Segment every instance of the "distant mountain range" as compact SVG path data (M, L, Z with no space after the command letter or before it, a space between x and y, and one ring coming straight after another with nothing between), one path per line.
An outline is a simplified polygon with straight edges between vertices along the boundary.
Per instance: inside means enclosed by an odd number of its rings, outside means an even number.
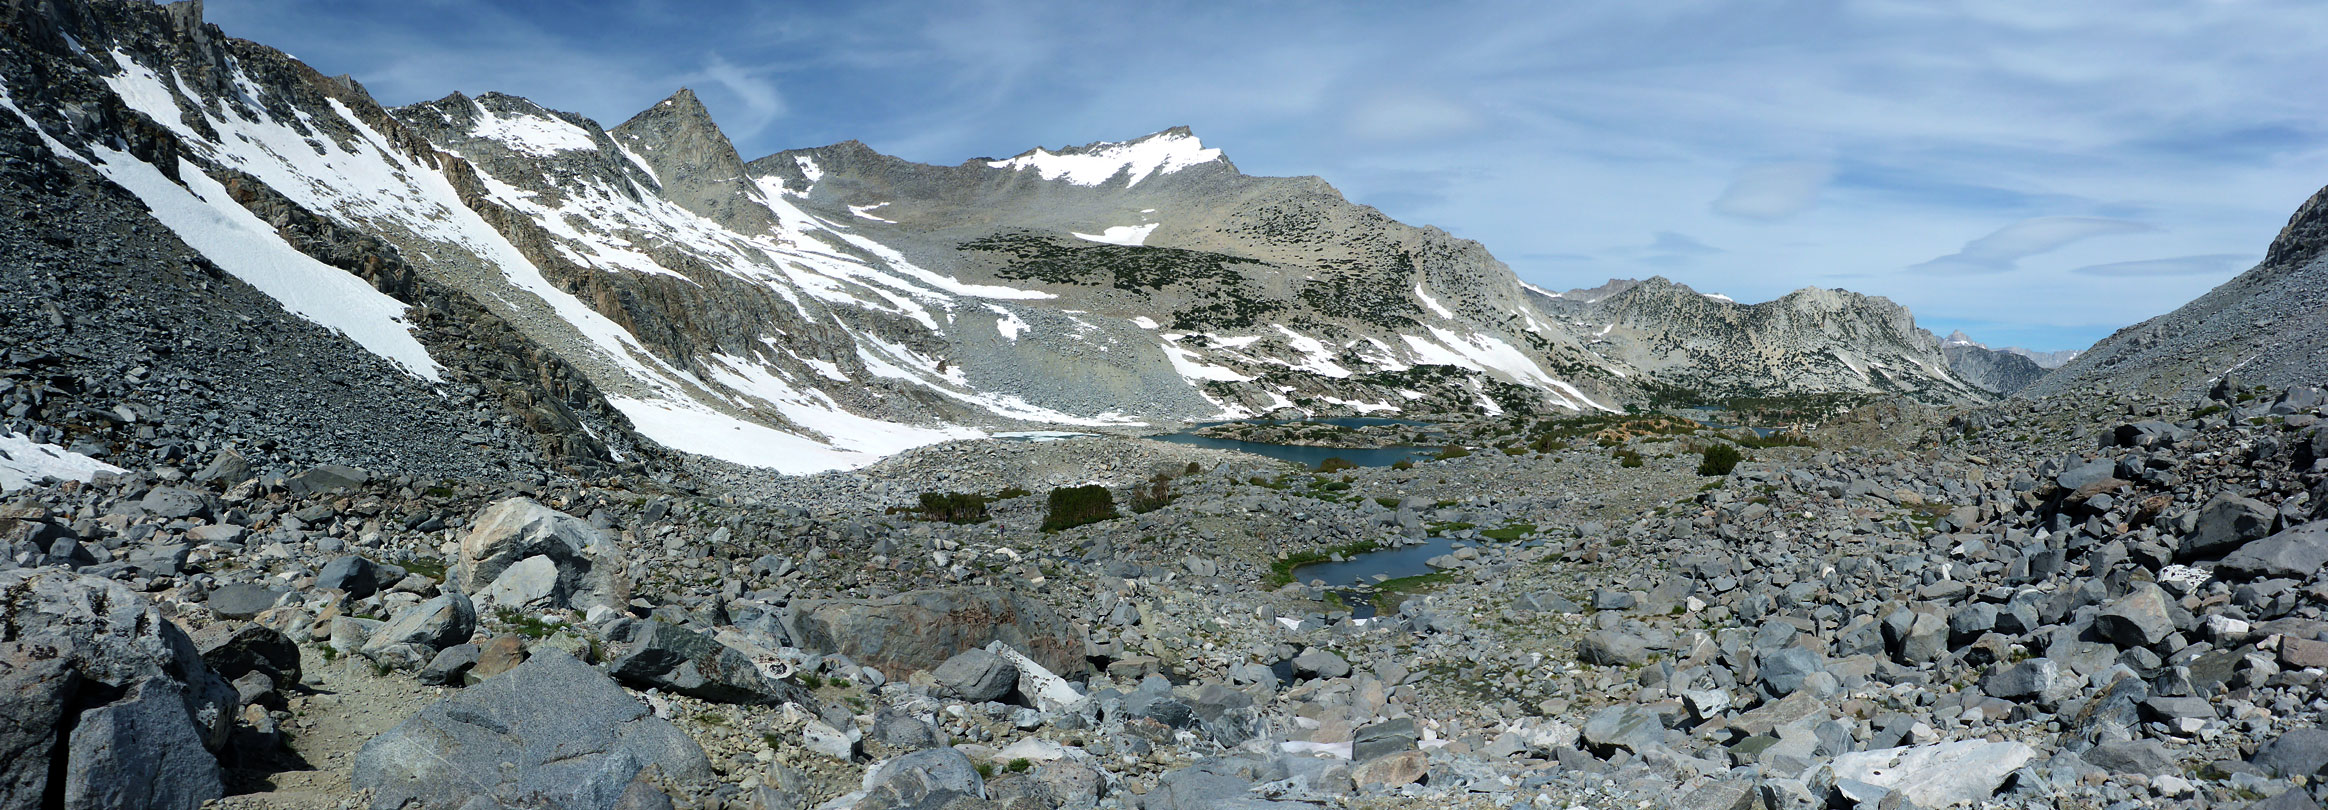
M203 24L197 3L62 2L9 5L0 62L0 133L18 142L16 180L31 195L51 176L109 185L144 209L108 226L168 233L201 261L370 352L410 379L377 389L487 391L537 443L595 464L638 442L791 473L856 466L915 445L1033 426L1112 428L1270 414L1593 413L1646 402L1795 394L1884 393L1940 404L1976 403L2024 384L2019 371L1967 366L1889 300L1815 287L1749 306L1656 278L1558 294L1525 285L1483 246L1349 202L1323 179L1251 177L1184 127L1136 138L933 166L888 157L854 141L745 160L686 89L614 127L492 92L384 109L352 77L325 77L282 53ZM523 379L527 363L549 363L578 377L551 392ZM426 327L445 306L471 314L465 331ZM525 362L470 358L480 345Z

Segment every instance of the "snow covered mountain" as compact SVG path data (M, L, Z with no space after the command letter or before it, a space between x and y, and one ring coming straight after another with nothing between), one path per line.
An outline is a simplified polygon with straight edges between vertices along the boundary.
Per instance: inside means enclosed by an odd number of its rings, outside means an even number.
M745 161L686 89L612 128L508 95L461 96L384 110L353 79L325 77L265 45L231 39L201 21L198 1L164 6L110 2L11 4L0 63L0 131L23 135L41 161L100 178L135 198L157 225L226 273L397 367L419 389L469 386L479 363L446 364L447 345L476 345L418 325L444 305L478 310L519 347L579 376L550 394L503 394L537 435L586 434L582 455L610 461L635 434L672 449L791 472L850 467L920 444L1033 426L1122 426L1276 413L1576 412L1619 409L1655 389L1725 396L1748 392L1892 391L1943 402L1984 396L1952 373L1899 307L1851 294L1811 289L1748 308L1652 279L1583 309L1523 284L1479 244L1394 221L1315 178L1252 178L1187 130L938 167L902 161L850 142ZM532 415L544 399L575 403L547 417Z

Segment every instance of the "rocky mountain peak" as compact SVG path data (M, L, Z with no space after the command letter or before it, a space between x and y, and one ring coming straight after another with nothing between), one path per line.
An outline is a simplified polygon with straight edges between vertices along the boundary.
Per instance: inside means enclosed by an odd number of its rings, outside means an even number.
M2328 188L2323 188L2301 205L2268 249L2264 265L2274 267L2290 267L2306 263L2320 255L2324 247L2328 247Z
M739 154L691 89L684 88L608 131L613 139L647 165L662 188L663 196L684 208L740 232L761 233L775 226L769 210L753 202L758 193Z

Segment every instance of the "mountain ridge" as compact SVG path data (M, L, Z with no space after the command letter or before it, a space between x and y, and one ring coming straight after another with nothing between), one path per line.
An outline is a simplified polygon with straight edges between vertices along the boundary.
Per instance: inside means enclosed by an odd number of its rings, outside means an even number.
M1479 244L1350 202L1322 178L1250 177L1184 125L1137 137L933 166L892 158L853 141L744 159L685 87L613 128L515 96L459 94L387 110L350 78L328 79L266 46L216 35L195 7L98 4L89 21L47 5L15 13L84 34L38 50L55 69L25 65L4 74L12 88L68 68L102 76L116 120L30 125L45 137L153 142L131 153L177 184L180 168L278 190L310 219L378 238L418 277L460 291L581 371L642 435L677 449L747 463L780 457L792 472L862 464L905 447L1021 426L1113 427L1278 413L1574 412L1619 409L1653 389L1716 397L1752 392L1895 392L1939 402L1978 402L1985 394L1951 374L1896 304L1849 294L1807 293L1785 300L1821 306L1741 319L1636 305L1628 328L1644 336L1615 356ZM1818 360L1837 338L1874 341L1874 365ZM1712 350L1675 337L1693 328L1720 330ZM1707 369L1746 356L1752 373Z

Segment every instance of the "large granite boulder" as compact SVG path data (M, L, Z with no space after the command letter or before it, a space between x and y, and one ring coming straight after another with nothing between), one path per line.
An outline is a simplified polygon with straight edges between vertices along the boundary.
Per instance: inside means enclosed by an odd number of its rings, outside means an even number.
M226 743L239 702L238 693L206 665L194 641L149 601L116 582L55 569L0 570L0 660L0 807L44 807L44 796L61 796L69 807L195 808L224 792L215 753Z
M518 667L422 709L401 724L367 743L356 756L351 777L353 788L374 790L373 809L388 810L416 802L419 806L451 808L474 806L608 810L620 806L670 806L651 783L656 775L677 784L695 784L711 777L710 763L698 744L598 671L560 651L544 647Z
M891 678L901 678L917 670L933 670L958 652L1000 641L1020 651L1054 673L1071 676L1090 672L1082 640L1064 619L1044 605L1007 592L988 588L958 587L907 592L876 600L813 600L800 602L791 618L797 645L826 653L840 653L859 663L875 667Z
M613 540L587 522L523 497L496 502L478 514L462 540L453 578L455 585L464 593L504 598L521 593L530 604L512 607L588 608L597 604L619 609L629 598L620 552ZM505 575L513 578L512 582L499 582Z

